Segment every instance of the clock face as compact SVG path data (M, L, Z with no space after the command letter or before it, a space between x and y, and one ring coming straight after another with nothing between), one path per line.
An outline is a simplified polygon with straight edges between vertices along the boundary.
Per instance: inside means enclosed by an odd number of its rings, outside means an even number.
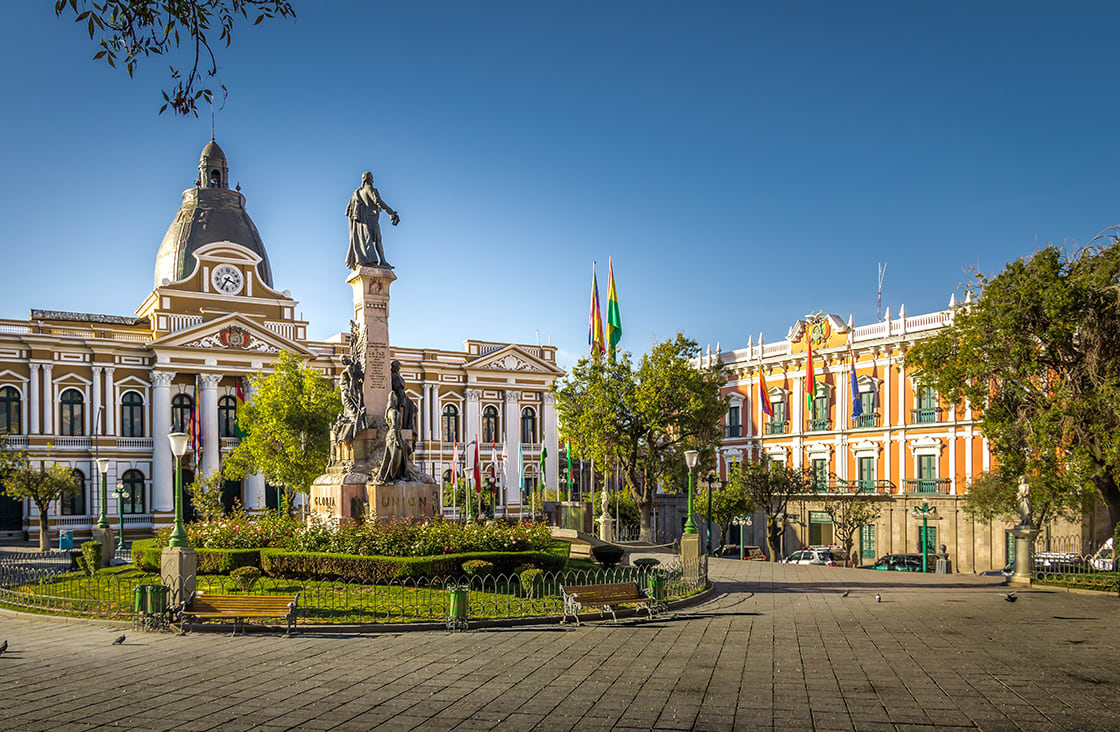
M214 268L211 277L212 283L216 290L227 295L232 295L240 292L244 284L244 278L242 273L237 267L227 264L223 264Z

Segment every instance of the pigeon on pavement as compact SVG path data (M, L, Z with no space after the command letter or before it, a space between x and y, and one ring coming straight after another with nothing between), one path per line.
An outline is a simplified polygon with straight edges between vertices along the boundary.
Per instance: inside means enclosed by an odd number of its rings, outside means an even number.
M841 597L843 598L847 598L850 594L850 590L846 590L842 593Z
M1012 591L1003 595L1005 600L1012 603L1016 601L1017 599L1016 591Z
M114 639L112 643L114 645L122 645L127 637L123 634Z
M877 593L875 596L877 604L879 602L881 602L882 598L880 594Z
M8 643L7 640L6 640L1 643L0 644L0 655L2 655L6 651L8 647Z

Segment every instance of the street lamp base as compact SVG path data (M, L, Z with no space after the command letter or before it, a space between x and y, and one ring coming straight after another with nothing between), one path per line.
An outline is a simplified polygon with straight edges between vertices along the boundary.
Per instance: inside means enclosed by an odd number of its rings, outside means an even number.
M113 532L107 528L94 528L92 532L92 540L101 542L101 567L106 567L110 566L114 555L115 545Z

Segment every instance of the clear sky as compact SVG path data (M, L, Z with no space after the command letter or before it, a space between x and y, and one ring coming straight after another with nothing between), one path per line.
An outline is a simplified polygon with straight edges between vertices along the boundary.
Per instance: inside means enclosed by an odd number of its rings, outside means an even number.
M294 0L299 19L241 26L218 58L230 96L217 115L217 136L268 249L277 288L291 290L317 339L345 329L351 307L345 267L347 199L367 168L403 223L386 229L387 256L397 269L390 328L396 345L459 348L466 337L557 344L565 365L585 350L591 264L597 258L605 310L607 256L614 255L627 350L639 352L680 330L704 344L744 345L749 334L776 341L799 316L822 309L865 324L876 319L876 262L887 261L883 305L915 314L943 308L972 265L990 272L1048 242L1083 243L1120 217L1115 3L918 3L400 2ZM130 314L151 289L156 249L195 175L199 152L210 136L210 120L157 115L167 62L150 58L133 80L89 60L96 49L81 27L56 17L47 0L11 0L0 11L7 33L0 51L4 174L0 179L0 317L27 317L29 307Z

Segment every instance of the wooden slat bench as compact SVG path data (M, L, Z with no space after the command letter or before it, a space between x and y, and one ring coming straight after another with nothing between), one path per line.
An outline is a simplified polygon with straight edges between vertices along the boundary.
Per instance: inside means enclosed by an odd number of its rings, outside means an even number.
M562 621L566 622L568 616L575 617L577 627L580 623L578 612L585 607L599 609L602 615L609 611L616 623L615 606L625 604L642 604L652 620L657 602L649 593L640 590L636 582L622 582L609 584L562 587L564 604Z
M189 619L203 620L212 619L232 619L234 623L234 635L247 618L283 618L287 625L287 632L291 633L295 628L298 605L298 593L294 595L239 595L205 594L196 592L184 606L180 612L181 621L185 623Z

